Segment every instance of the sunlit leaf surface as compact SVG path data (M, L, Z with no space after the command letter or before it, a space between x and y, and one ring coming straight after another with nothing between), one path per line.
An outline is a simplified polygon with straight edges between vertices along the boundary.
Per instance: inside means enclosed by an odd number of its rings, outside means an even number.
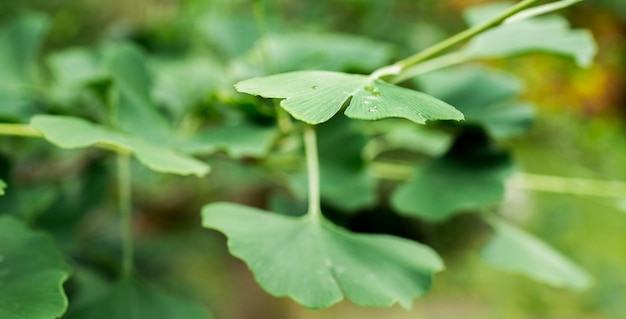
M282 98L281 106L293 116L298 119L311 124L317 124L327 121L333 116L349 101L345 114L351 118L366 120L374 120L391 117L397 117L406 118L414 122L422 124L431 120L463 120L463 115L453 107L435 98L423 93L400 87L367 76L325 71L298 71L247 80L237 83L236 87L238 91L270 98Z
M592 35L588 30L575 30L570 28L567 20L559 16L542 16L504 24L479 35L472 39L462 51L469 56L483 58L504 57L531 52L544 52L560 54L571 57L581 66L590 66L597 51L597 47ZM473 25L486 20L504 9L509 5L500 4L488 4L484 6L473 7L466 12L466 20Z
M79 148L91 146L100 143L112 145L132 151L139 161L148 167L156 171L184 175L193 174L201 176L208 172L209 166L195 159L176 152L165 146L158 145L99 125L94 124L79 118L66 116L38 115L31 120L31 125L42 133L46 139L62 148Z

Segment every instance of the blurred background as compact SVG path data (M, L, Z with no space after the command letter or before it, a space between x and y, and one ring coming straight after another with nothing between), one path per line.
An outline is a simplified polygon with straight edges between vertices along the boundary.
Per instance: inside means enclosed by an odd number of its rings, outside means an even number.
M352 318L582 318L626 318L626 196L594 196L563 191L543 192L516 185L509 187L501 211L562 252L590 272L596 283L583 293L550 287L524 277L495 270L479 260L465 236L482 238L471 217L461 216L439 225L427 225L438 232L436 245L446 261L448 270L438 274L432 291L415 302L412 312L399 308L375 309L358 307L346 301L325 310L307 310L287 298L273 298L260 289L243 263L228 254L223 235L201 228L198 213L202 205L220 198L262 207L275 182L253 159L230 160L224 156L208 157L215 170L203 179L160 175L138 167L134 168L135 228L139 271L165 290L207 306L219 319L269 318L277 319ZM154 64L184 61L198 62L197 86L192 88L194 104L212 106L200 109L204 115L226 108L234 101L244 111L250 100L242 100L232 89L233 82L266 72L269 67L259 63L254 51L258 39L266 32L330 32L357 35L389 45L389 54L368 53L383 64L403 58L465 28L461 13L470 6L491 1L467 0L416 1L412 0L297 0L254 1L250 0L22 0L0 2L0 23L7 23L23 13L37 12L46 16L50 27L38 59L41 87L54 73L51 54L71 48L97 48L114 41L132 41L144 50ZM530 133L505 142L524 173L626 182L626 3L622 0L586 1L561 12L576 28L590 29L600 48L591 68L578 68L570 59L534 53L510 59L484 61L480 64L512 73L524 82L523 98L535 104L537 116ZM95 150L84 152L47 152L42 141L11 140L2 145L3 155L12 150L10 162L13 185L37 200L25 202L7 195L3 207L18 206L25 215L36 216L34 224L52 233L63 250L72 256L77 277L67 284L69 295L87 281L93 287L104 285L116 272L118 252L116 234L115 193L108 190L111 160ZM74 113L95 119L98 115L84 100L73 100ZM51 95L48 110L63 114L66 97ZM365 62L356 71L369 72L379 66ZM167 102L167 91L154 93ZM176 105L165 111L176 117Z

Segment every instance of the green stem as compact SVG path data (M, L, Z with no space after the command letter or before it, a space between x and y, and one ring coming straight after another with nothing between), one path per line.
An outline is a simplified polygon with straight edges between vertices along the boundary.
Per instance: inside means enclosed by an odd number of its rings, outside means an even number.
M319 220L321 216L320 193L319 161L315 129L313 126L306 126L304 130L304 142L306 157L308 184L308 198L309 202L308 209L308 215L315 220Z
M551 192L561 194L591 196L615 198L626 198L626 182L620 181L612 181L582 178L565 177L559 176L525 173L516 173L510 179L511 185L518 188L535 191ZM371 167L375 176L382 179L397 181L407 181L413 173L414 167L410 164L378 161L372 163Z
M522 173L517 173L512 180L514 186L530 190L575 195L581 195L605 197L626 198L626 183L619 181L612 181L554 176L546 175Z
M132 228L131 188L130 154L121 153L117 153L118 189L118 198L120 217L120 228L122 251L122 275L125 277L131 275L134 267L134 254Z
M388 72L375 72L382 76L397 74L406 69L414 65L418 64L439 54L446 50L459 44L481 33L502 23L508 18L532 6L541 0L524 0L515 5L493 18L483 23L463 31L407 58L401 60L390 66L384 67L378 70L384 69Z
M42 137L42 134L38 131L30 126L25 124L10 124L0 123L0 135L18 136L29 137Z
M448 54L437 57L414 66L408 68L403 72L394 77L389 80L390 83L398 83L411 78L430 72L447 67L448 67L466 62L470 60L470 57L462 52L454 52Z

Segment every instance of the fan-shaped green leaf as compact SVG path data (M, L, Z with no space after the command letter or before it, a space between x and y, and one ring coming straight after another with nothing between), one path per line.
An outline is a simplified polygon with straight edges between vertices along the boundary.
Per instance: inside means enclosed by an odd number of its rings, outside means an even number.
M350 101L345 113L348 117L365 120L374 120L391 117L399 117L406 118L414 122L423 124L430 120L463 120L463 115L453 107L437 99L423 93L400 87L367 76L325 71L300 71L244 80L236 84L237 91L270 98L282 98L281 106L297 119L301 120L310 124L317 124L327 121L339 111L346 102Z
M50 239L43 235L29 230L15 218L7 216L1 216L0 222L0 318L7 319L52 319L60 317L66 310L68 303L62 287L64 281L69 277L70 269L64 262Z
M71 48L59 52L55 52L47 58L47 63L53 75L56 82L61 86L65 88L75 88L100 79L106 76L100 66L100 60L95 51L84 48Z
M110 72L114 82L113 98L113 122L116 127L145 139L158 142L168 141L173 134L170 123L159 113L154 104L151 97L152 79L145 64L145 58L136 47L128 45L122 45L111 49L109 58L106 64L106 68Z
M37 56L48 28L48 21L44 15L31 13L18 16L8 23L4 25L0 31L0 64L2 71L0 74L0 83L2 86L11 85L23 85L28 83L33 77L35 70Z
M490 146L485 144L485 137L472 134L464 134L455 143L447 154L440 158L420 166L409 181L397 188L392 197L392 204L402 214L421 217L431 220L439 221L447 219L456 213L484 208L498 203L504 196L504 180L513 173L514 167L511 158L506 154L490 150Z
M279 73L300 70L359 71L370 71L388 62L391 54L391 46L386 43L352 35L327 33L294 33L292 34L281 34L271 35L258 41L252 50L248 52L244 58L236 61L231 67L236 71L237 75L249 77L263 75L268 58Z
M389 306L397 302L409 309L414 298L423 294L430 287L433 273L444 268L440 259L430 248L408 240L384 235L373 235L355 234L339 228L324 219L314 219L309 215L302 217L291 217L270 213L257 209L230 203L215 203L204 206L203 213L203 226L221 231L228 237L228 245L231 253L245 261L262 287L274 296L289 296L306 307L315 308L327 307L342 299L344 295L358 305L371 306Z
M209 56L203 56L199 57L191 57L183 59L176 57L168 59L155 59L151 60L151 68L155 73L155 84L152 88L152 95L155 101L159 105L163 105L168 108L168 113L174 118L174 122L179 122L186 116L200 103L207 103L215 92L229 80L224 76L225 72L224 67L221 62ZM229 86L233 82L228 82Z
M187 154L201 155L206 154L210 154L222 150L229 154L232 158L240 158L244 156L262 157L266 155L275 139L278 132L273 128L262 127L248 123L237 123L239 124L217 127L197 134L193 137L177 143L177 148Z
M206 164L195 159L176 152L164 146L157 145L147 141L94 124L79 118L66 116L37 115L31 121L31 125L42 133L46 139L62 148L78 148L91 146L100 143L112 145L132 151L138 160L148 167L156 171L183 175L194 174L200 176L205 175L209 168Z
M0 195L4 195L5 194L5 190L7 186L5 182L4 181L0 179Z
M463 52L472 57L482 58L503 57L531 52L547 52L573 57L579 66L590 66L597 51L597 47L591 33L586 30L570 30L567 20L559 16L545 16L532 18L503 24L473 38L465 48ZM473 7L466 12L466 18L470 24L475 24L485 20L504 9L502 4L489 4L484 6Z
M194 319L206 319L211 318L207 312L200 307L188 302L176 299L155 289L136 278L132 277L128 277L123 279L105 296L101 300L97 300L93 303L80 308L66 316L67 319L169 319L175 318Z
M98 84L103 84L108 83L109 77L103 69L101 63L100 51L93 49L75 47L53 53L46 58L46 62L54 80L49 89L50 97L57 103L61 105L75 105L75 101L83 98L87 88L96 88Z
M578 266L544 243L527 233L501 220L489 217L488 221L495 231L495 236L482 248L480 255L483 260L494 267L504 270L519 273L530 277L542 282L556 286L565 287L578 290L585 289L592 283L588 274Z
M483 126L492 136L502 139L526 133L532 124L534 117L533 107L525 103L514 100L522 91L522 85L518 79L504 73L477 67L458 67L429 73L416 78L420 86L425 92L457 107L465 116L466 120L464 124Z
M4 24L0 30L0 78L0 116L15 121L25 121L36 111L32 102L31 92L36 74L36 59L48 28L48 22L45 16L33 13L20 15Z

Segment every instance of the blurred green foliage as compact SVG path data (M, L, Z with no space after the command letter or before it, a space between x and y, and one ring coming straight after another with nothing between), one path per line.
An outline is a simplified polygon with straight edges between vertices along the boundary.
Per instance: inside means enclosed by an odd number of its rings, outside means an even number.
M426 242L445 258L449 270L437 276L433 291L417 302L411 314L397 308L368 310L345 302L317 313L301 309L290 300L266 298L242 264L227 254L222 236L201 230L198 212L207 201L228 200L294 214L305 206L304 172L298 137L282 137L274 124L277 105L235 92L233 83L269 73L309 69L365 73L426 47L465 27L460 16L465 1L382 1L360 0L320 1L173 0L97 1L26 0L0 2L0 22L4 27L0 43L0 118L7 123L28 123L34 114L70 115L90 120L106 141L133 149L145 165L168 172L186 167L193 154L212 167L212 173L202 178L158 174L134 162L132 169L138 272L158 285L153 287L132 276L114 285L119 272L119 244L114 160L101 149L60 151L38 139L0 136L0 213L17 215L25 224L50 234L75 272L65 286L70 302L68 317L95 318L104 311L88 306L98 299L107 301L135 299L150 305L161 304L163 308L148 309L166 317L168 309L181 307L201 319L206 313L161 293L163 289L212 309L218 318L257 318L261 312L272 318L406 318L418 316L444 318L623 318L626 293L624 241L626 198L613 199L531 192L509 187L507 197L499 211L581 264L595 280L594 287L580 295L539 285L526 279L490 269L476 258L476 247L486 242L489 230L469 206L459 205L467 211L440 224L398 216L386 201L399 182L392 177L396 172L382 170L385 178L376 186L376 171L367 165L373 158L434 166L429 175L416 173L411 183L435 192L430 180L450 171L443 160L475 158L475 166L506 148L524 172L626 181L626 142L623 119L625 96L597 96L616 117L590 116L572 95L592 98L602 90L605 70L625 63L610 56L626 56L626 52L603 52L603 39L611 39L611 32L596 34L600 44L600 71L576 71L573 64L535 56L426 74L403 86L420 89L458 107L468 118L461 129L443 124L431 132L396 121L355 123L341 118L319 126L319 137L333 142L320 146L324 212L332 221L354 231L386 233ZM567 13L576 27L588 26L578 16L604 16L610 10L610 27L597 30L625 30L623 1L589 1ZM498 190L471 196L470 200L489 205L501 198L503 175L509 174L509 156L496 157L503 167L492 174ZM155 146L184 154L182 163L154 155ZM459 139L466 134L479 134L471 151L459 152ZM534 115L529 104L521 101L522 90L538 109L538 122L527 135ZM584 91L553 90L578 78ZM452 184L476 180L460 171L461 179L449 175ZM69 130L60 140L86 138ZM618 83L626 83L623 72L613 71ZM128 319L129 306L115 314ZM58 122L51 130L72 128ZM198 175L202 175L205 163L196 164ZM613 45L612 50L624 50L625 45ZM39 127L48 138L55 134ZM412 170L398 174L405 180ZM455 203L433 201L432 206ZM491 67L515 72L517 77ZM135 317L157 316L135 312ZM423 201L404 205L417 208Z

